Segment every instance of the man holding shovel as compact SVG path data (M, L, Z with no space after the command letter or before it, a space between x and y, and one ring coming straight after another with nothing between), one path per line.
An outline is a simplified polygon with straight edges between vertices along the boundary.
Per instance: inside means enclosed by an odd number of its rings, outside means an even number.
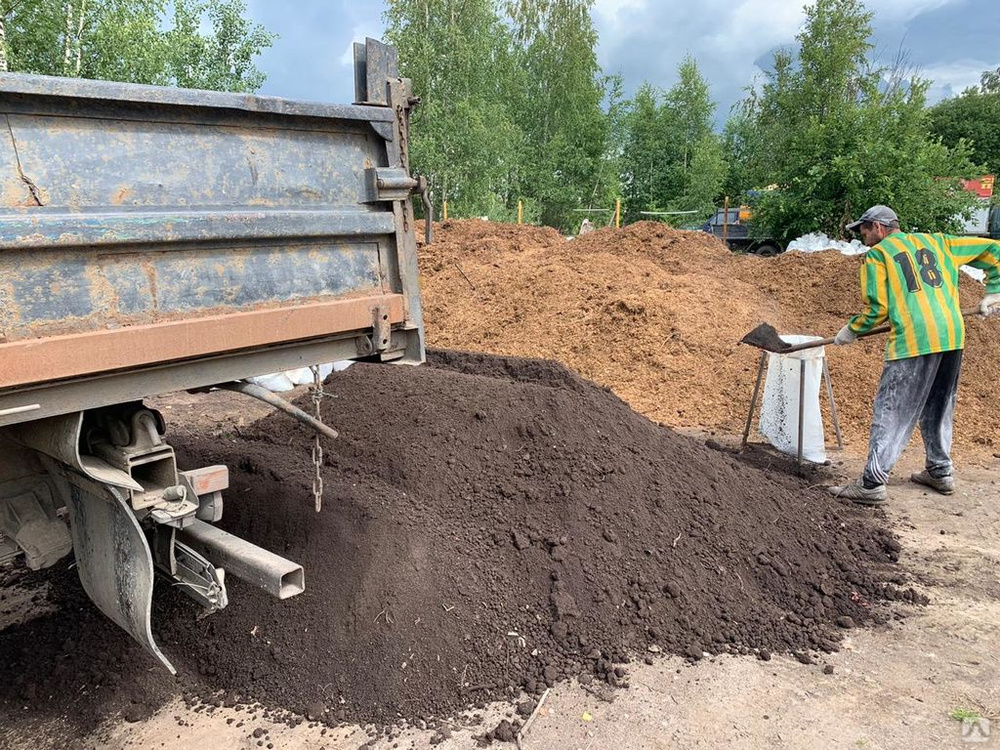
M887 320L891 328L884 367L875 399L867 463L859 482L827 488L832 494L867 506L885 503L888 475L909 441L915 425L919 423L926 453L926 469L911 476L911 480L946 495L954 493L953 468L950 456L954 412L964 344L965 325L959 304L958 279L960 265L966 264L986 271L986 294L977 310L984 316L1000 311L1000 243L987 239L923 233L902 233L896 213L887 206L875 205L846 228L859 233L868 248L860 274L864 310L849 321L837 335L833 343L846 346Z

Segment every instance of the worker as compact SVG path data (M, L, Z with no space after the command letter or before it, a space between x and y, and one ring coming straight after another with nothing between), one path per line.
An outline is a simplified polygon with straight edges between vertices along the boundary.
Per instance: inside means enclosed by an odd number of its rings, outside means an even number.
M985 271L985 295L978 310L983 317L1000 310L1000 243L988 239L901 231L897 214L885 205L874 205L846 229L859 232L868 249L860 273L864 310L849 321L835 337L834 344L846 346L888 319L891 329L884 367L875 397L867 463L859 482L829 487L831 494L863 505L879 505L887 499L886 483L890 472L907 444L918 421L926 453L925 470L911 475L911 480L947 496L954 492L953 467L950 455L956 398L963 352L965 328L959 302L958 283L960 265L966 264Z

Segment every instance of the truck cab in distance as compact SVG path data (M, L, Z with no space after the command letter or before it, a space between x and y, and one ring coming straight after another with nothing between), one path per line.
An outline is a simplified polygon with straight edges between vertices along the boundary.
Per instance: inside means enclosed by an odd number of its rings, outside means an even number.
M763 257L772 257L784 252L785 246L775 238L758 236L753 232L751 208L745 205L728 209L720 208L702 225L701 230L712 234L724 242L733 252L754 254Z

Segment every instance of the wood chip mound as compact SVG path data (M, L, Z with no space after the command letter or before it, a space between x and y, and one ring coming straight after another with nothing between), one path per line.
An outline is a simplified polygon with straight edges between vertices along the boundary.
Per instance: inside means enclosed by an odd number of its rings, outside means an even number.
M858 270L861 259L834 251L808 254L793 252L769 259L733 254L719 241L706 233L674 230L655 222L641 222L619 229L605 229L568 241L551 229L457 219L435 226L434 243L420 249L420 270L429 345L507 355L550 358L562 362L581 375L611 389L643 415L671 427L739 433L747 414L759 353L737 342L760 322L772 323L780 333L831 336L861 307ZM955 457L961 460L990 460L1000 445L1000 416L987 397L1000 376L1000 329L994 321L967 320L967 346L955 428ZM826 349L846 445L857 452L865 449L873 399L882 365L885 337L874 337L847 347ZM960 284L963 306L979 301L983 286L963 275ZM832 427L827 414L828 436L832 443Z

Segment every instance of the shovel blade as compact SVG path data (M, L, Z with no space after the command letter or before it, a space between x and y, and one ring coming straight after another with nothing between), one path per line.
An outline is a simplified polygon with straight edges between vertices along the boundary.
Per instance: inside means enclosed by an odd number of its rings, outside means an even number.
M774 327L766 323L762 323L749 332L740 340L741 342L769 352L780 353L789 349L791 345L781 339Z

